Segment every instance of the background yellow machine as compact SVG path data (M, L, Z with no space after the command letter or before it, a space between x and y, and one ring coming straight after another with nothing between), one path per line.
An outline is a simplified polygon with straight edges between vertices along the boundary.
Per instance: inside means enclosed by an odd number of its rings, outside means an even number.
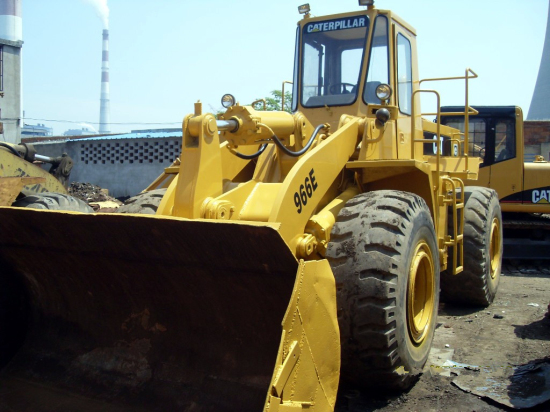
M77 392L66 404L99 400L149 410L254 411L333 410L340 379L365 387L403 388L409 385L425 364L434 332L439 298L439 271L479 281L474 291L461 296L465 302L489 304L496 292L501 262L501 216L497 195L490 189L472 189L470 197L482 202L474 208L466 198L462 181L477 178L479 162L464 154L468 133L452 140L457 150L445 157L438 146L435 154L424 154L434 142L423 135L459 132L421 118L419 86L415 30L390 11L376 9L370 1L364 11L312 18L306 6L298 27L292 113L259 111L236 103L230 94L222 99L227 110L218 118L203 112L200 102L183 120L182 156L156 184L166 189L153 216L138 214L84 214L0 208L0 230L14 233L23 225L32 228L16 238L1 237L2 290L9 290L12 316L2 329L12 332L2 355L5 366L0 383L17 402L31 402L38 381L42 392L53 386L52 397ZM479 224L476 260L463 247L470 240L462 235L474 214ZM57 224L68 228L62 237L49 233ZM464 115L474 113L465 102ZM463 80L475 76L467 69Z
M32 144L12 144L5 142L0 142L0 206L26 207L53 210L69 210L85 212L92 212L91 208L83 202L68 195L66 189L69 181L69 177L73 166L73 160L65 154L55 158L39 155ZM49 172L34 163L36 161L46 163L51 165Z
M479 177L476 182L465 182L492 188L497 191L503 213L504 241L504 257L510 259L536 259L545 260L550 259L548 252L550 244L550 219L542 214L550 214L550 164L541 157L533 162L524 162L524 134L523 113L521 108L513 106L474 106L478 114L469 118L470 156L476 156L481 158ZM456 116L443 116L442 123L464 131L464 117ZM459 107L442 107L442 112L456 112Z

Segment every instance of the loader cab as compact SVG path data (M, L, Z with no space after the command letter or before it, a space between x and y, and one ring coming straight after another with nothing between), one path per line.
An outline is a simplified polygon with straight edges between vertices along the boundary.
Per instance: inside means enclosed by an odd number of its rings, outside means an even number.
M366 10L329 16L312 18L307 16L298 24L293 85L293 111L301 111L315 124L328 121L335 129L342 114L363 116L374 114L368 106L385 104L398 107L400 116L406 117L411 115L411 99L413 91L414 81L418 76L416 68L416 41L414 29L390 11L376 9L372 5ZM384 103L376 94L376 88L383 83L391 87L391 96Z

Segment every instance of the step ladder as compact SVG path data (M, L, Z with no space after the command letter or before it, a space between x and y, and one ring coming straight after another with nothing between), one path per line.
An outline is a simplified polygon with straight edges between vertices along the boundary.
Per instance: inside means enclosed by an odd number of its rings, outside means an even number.
M448 223L448 233L445 237L444 241L444 245L448 248L453 250L451 266L447 265L448 270L452 269L452 274L455 275L463 271L463 262L464 218L464 183L460 178L452 177L442 177L442 182L445 189L442 194L442 202L448 206L450 210L449 217L452 221Z

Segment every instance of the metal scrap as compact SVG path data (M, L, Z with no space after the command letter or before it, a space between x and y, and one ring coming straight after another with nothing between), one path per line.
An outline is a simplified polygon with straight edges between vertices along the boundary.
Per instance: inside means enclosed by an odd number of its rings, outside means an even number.
M487 398L506 406L516 409L530 408L550 400L550 358L541 359L519 366L487 367L481 368L480 373L474 374L462 374L451 382L463 391Z

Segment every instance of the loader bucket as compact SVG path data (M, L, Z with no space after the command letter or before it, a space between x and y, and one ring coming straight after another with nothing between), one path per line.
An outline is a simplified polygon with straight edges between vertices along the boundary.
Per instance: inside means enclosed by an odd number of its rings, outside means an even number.
M276 225L233 223L139 215L106 214L101 215L0 208L0 362L0 410L35 411L141 410L154 411L260 411L264 406L281 339L281 324L295 285L298 262L278 233Z

